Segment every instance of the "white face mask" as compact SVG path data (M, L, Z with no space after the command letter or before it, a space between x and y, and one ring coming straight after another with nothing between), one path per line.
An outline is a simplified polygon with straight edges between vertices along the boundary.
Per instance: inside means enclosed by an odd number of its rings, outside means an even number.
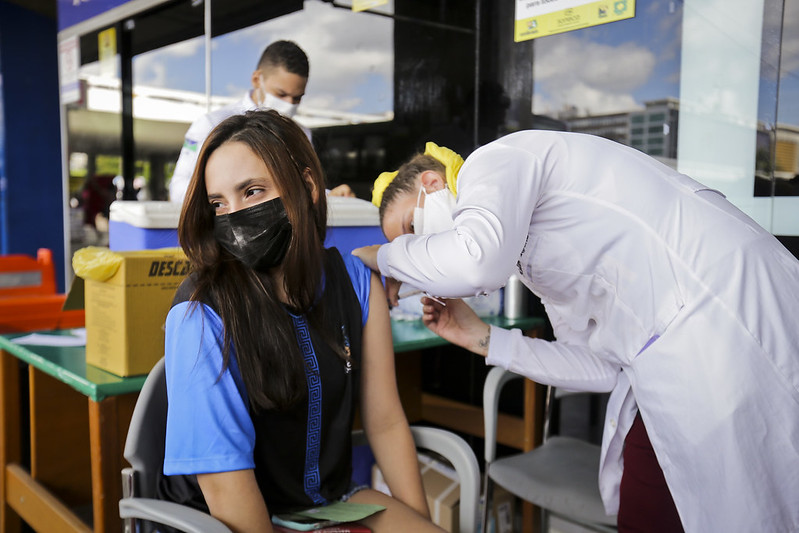
M264 97L263 101L260 104L259 108L273 109L282 115L291 118L295 115L299 104L293 104L281 99L266 91L263 91Z
M419 235L437 233L452 229L454 226L452 215L456 202L455 198L446 187L440 190L428 194L421 185L417 201L417 205L414 209L413 221L414 223L414 234ZM424 207L419 207L419 202L423 191L425 194L425 202Z

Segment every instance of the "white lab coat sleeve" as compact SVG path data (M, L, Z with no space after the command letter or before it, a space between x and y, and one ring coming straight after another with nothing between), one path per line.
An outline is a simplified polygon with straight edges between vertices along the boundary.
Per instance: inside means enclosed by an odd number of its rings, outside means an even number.
M453 215L455 228L441 233L420 236L403 234L379 249L378 265L382 274L412 285L433 295L445 297L465 297L495 290L503 286L512 272L526 241L532 214L541 192L544 169L541 160L531 153L498 143L492 143L481 148L469 157L460 171L457 186L457 200Z
M172 202L182 203L184 199L197 162L200 150L207 137L213 128L213 126L207 115L203 115L194 121L187 132L184 139L184 143L177 161L174 172L169 185L169 197Z
M585 346L576 345L524 336L519 329L506 330L500 327L491 326L489 350L485 364L501 367L540 383L572 390L592 392L609 392L615 387L621 368L596 356Z

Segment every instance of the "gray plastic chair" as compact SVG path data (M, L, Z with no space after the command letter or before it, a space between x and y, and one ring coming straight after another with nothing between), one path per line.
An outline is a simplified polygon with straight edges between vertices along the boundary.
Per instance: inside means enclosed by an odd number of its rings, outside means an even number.
M164 524L189 533L230 533L230 529L207 513L179 504L155 499L158 471L163 463L166 426L166 411L167 399L163 357L152 369L146 379L135 406L125 444L124 457L132 466L122 470L123 496L119 503L120 516L125 522L125 533L155 530L149 522L136 523L140 520Z
M558 396L554 387L548 387L547 394L544 434L544 442L538 447L530 451L496 459L496 437L499 399L502 388L508 381L523 377L501 368L495 367L489 371L484 386L483 402L485 429L485 461L484 488L486 500L482 517L483 531L486 531L487 516L494 482L518 497L541 508L542 533L548 532L550 513L565 520L596 531L616 532L616 516L606 516L598 486L598 476L601 447L583 440L564 436L549 436L549 425L554 397Z
M122 470L123 496L119 503L120 517L125 519L125 532L149 531L153 522L167 525L188 533L231 533L228 527L208 514L179 504L154 499L159 469L163 463L166 422L166 411L167 399L163 357L151 370L144 384L134 409L125 444L124 456L132 466ZM448 460L456 470L460 481L460 532L465 533L477 533L478 513L480 494L480 469L475 454L465 441L454 433L436 428L412 426L411 431L417 447L438 453ZM353 431L353 446L367 443L362 431Z

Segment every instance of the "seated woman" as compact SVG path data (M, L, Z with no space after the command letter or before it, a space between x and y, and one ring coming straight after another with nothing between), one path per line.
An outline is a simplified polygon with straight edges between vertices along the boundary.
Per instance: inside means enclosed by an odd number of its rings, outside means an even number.
M229 118L215 128L203 146L179 222L179 238L193 269L179 289L166 321L166 367L168 410L164 473L159 489L160 497L208 511L236 532L272 532L270 515L344 500L384 505L386 509L362 521L374 531L442 531L430 522L414 445L397 392L388 308L380 280L359 259L323 247L327 213L322 172L317 156L300 127L273 111L259 111ZM351 430L358 397L362 425L393 497L351 483Z

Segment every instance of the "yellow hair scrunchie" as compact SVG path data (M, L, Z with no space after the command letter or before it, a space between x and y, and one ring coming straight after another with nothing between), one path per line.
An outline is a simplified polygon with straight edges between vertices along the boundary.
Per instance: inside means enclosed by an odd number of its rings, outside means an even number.
M464 163L464 159L460 155L448 148L439 146L432 142L427 142L425 148L425 155L430 155L442 163L446 169L446 180L449 188L453 195L457 195L457 191L456 184L459 171Z
M374 182L372 194L372 203L379 208L381 204L384 191L397 175L399 171L395 171L391 172L382 172Z
M432 142L427 142L425 146L425 150L424 154L435 158L445 166L447 186L453 195L457 195L457 191L456 184L459 171L464 162L463 158L458 154L450 149L445 147L441 147ZM372 202L375 206L380 207L384 191L397 175L398 171L391 172L382 172L374 182L372 194Z

